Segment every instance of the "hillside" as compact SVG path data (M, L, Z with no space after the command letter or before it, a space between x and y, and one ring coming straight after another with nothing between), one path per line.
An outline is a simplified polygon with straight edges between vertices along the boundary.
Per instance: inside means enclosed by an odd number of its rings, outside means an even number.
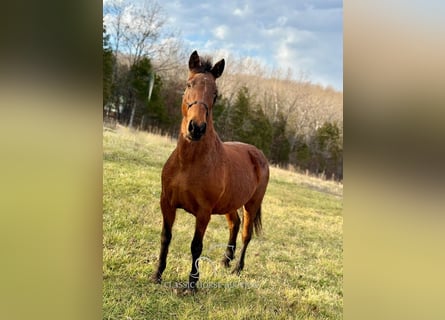
M190 244L194 230L194 217L178 209L163 285L150 284L149 277L154 270L158 259L162 216L159 205L161 168L175 145L175 141L169 138L140 132L133 132L119 126L116 130L104 129L103 146L103 319L110 319L269 319L341 319L343 306L342 275L342 185L335 182L322 180L278 169L272 168L270 181L263 204L263 235L252 239L247 252L244 271L239 278L219 265L228 236L225 216L213 216L205 235L203 254L208 259L200 264L202 287L195 296L179 296L175 294L174 286L187 280L190 267Z
M253 144L262 150L271 163L282 166L291 166L302 172L308 171L312 174L325 176L339 181L343 180L343 93L328 87L313 84L305 73L293 74L290 69L286 72L280 69L269 68L252 59L228 57L222 76L217 79L218 98L212 107L213 118L221 138L228 141L233 140ZM156 131L176 136L181 114L179 110L188 74L187 58L174 59L168 68L161 68L162 63L154 57L144 57L130 65L119 63L124 57L118 54L118 58L113 60L111 56L104 68L109 71L104 79L104 119L117 122L122 125L149 132ZM148 78L153 80L151 90L147 84ZM215 61L215 53L207 57Z

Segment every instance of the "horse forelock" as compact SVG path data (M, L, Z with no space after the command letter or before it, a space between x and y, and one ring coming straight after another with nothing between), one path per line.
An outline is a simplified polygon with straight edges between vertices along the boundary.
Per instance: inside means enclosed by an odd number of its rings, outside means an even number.
M210 57L201 57L200 60L200 65L191 70L190 71L194 73L205 73L210 72L213 66L212 58Z

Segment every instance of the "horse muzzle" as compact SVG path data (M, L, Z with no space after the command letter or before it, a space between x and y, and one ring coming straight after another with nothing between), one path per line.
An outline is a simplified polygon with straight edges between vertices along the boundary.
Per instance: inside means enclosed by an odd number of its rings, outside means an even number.
M188 134L187 136L190 140L195 141L199 141L206 131L206 122L203 122L203 123L199 125L198 123L193 120L192 119L189 123L188 128Z

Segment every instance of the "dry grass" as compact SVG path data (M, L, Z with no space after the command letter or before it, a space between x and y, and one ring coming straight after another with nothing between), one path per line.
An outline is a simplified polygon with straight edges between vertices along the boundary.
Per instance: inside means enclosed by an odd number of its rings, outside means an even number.
M104 319L341 319L343 303L342 292L342 186L331 181L325 181L275 168L271 169L271 178L263 205L263 236L253 238L246 255L245 268L239 278L218 264L229 235L224 216L213 216L206 233L203 254L207 259L200 264L201 288L195 296L182 297L175 294L175 289L188 279L190 267L190 244L194 230L194 217L179 209L173 231L173 236L163 285L150 284L149 277L156 267L159 251L161 223L162 219L159 206L161 168L176 144L170 138L139 132L133 132L125 128L118 127L114 130L104 130L104 151L103 284L103 303Z

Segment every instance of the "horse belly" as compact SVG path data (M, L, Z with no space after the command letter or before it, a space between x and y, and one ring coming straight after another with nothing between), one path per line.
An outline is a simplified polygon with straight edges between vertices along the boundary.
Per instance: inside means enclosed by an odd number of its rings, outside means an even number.
M212 213L213 214L225 214L234 210L236 210L242 207L249 199L244 199L241 201L238 199L231 199L226 203L222 203L218 204L213 208Z
M218 202L216 204L214 208L212 213L217 214L225 214L231 211L239 209L249 201L253 195L256 189L256 181L252 175L246 175L246 171L243 178L243 174L230 180L232 181L226 187Z

